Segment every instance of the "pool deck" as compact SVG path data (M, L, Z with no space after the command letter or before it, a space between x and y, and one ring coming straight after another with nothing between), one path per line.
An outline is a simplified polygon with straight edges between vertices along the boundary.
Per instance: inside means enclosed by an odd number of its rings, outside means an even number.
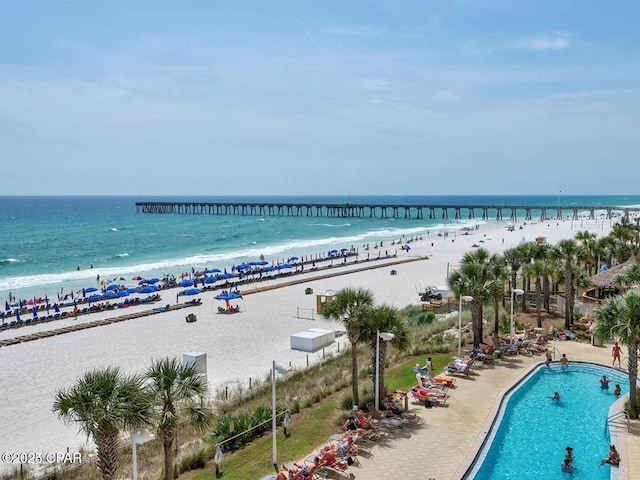
M408 425L375 442L369 451L362 451L358 463L348 469L346 474L351 474L351 479L364 480L433 479L437 480L460 479L472 459L466 458L474 449L474 445L485 436L489 415L496 410L498 396L531 366L543 361L543 355L519 355L479 367L469 378L458 377L455 388L450 390L451 395L445 406L428 409L409 400L409 408L423 419L420 425ZM618 446L622 459L617 478L623 480L630 478L640 478L640 427L631 424L632 433L627 434L626 428L619 429ZM555 340L549 343L572 360L590 361L607 365L611 365L611 345L605 344L602 348L571 341L563 342ZM530 421L535 422L535 414ZM602 452L604 458L608 452Z

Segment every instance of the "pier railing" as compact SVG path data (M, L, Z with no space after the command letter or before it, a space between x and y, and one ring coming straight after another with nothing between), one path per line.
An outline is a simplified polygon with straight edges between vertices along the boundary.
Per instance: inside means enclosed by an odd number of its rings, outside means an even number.
M582 218L607 220L619 215L627 217L633 213L640 213L640 208L591 206L533 206L511 205L463 205L375 204L359 204L343 203L339 204L262 202L222 202L136 202L136 212L147 214L233 215L248 216L290 216L313 217L363 218L452 219L489 219L517 221L519 214L524 221L538 220L542 221L567 218L573 220ZM581 212L586 213L581 218Z

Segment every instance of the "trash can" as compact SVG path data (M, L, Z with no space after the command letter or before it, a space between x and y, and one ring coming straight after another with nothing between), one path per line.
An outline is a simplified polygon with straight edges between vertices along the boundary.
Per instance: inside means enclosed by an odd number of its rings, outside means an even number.
M592 334L591 337L591 342L592 346L596 346L600 347L604 345L603 344L602 339L601 339L596 336Z

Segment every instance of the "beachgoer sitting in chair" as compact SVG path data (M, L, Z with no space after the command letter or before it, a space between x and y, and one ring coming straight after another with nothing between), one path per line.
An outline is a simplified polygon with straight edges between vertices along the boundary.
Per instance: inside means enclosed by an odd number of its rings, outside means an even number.
M366 431L367 430L376 430L375 426L373 425L369 419L365 415L363 411L358 409L356 413L356 420L358 427Z
M365 432L365 429L361 428L359 426L355 416L354 415L350 415L345 421L343 425L343 429L347 432L352 432L356 434L361 435Z
M330 446L325 446L323 450L321 455L320 466L326 466L331 468L345 470L348 466L345 460L338 460L335 455Z

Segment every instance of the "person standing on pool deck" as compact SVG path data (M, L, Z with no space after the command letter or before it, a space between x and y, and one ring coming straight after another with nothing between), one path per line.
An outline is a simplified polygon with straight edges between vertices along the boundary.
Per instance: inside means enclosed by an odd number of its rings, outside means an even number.
M569 361L568 360L566 356L567 355L563 353L561 359L560 357L561 368L564 369L568 368Z
M612 354L613 360L612 365L615 366L616 358L618 362L618 367L621 368L621 349L617 341L615 343L612 349Z
M550 350L546 348L545 353L546 358L545 362L545 366L548 368L550 368L550 364L552 360L552 354Z

